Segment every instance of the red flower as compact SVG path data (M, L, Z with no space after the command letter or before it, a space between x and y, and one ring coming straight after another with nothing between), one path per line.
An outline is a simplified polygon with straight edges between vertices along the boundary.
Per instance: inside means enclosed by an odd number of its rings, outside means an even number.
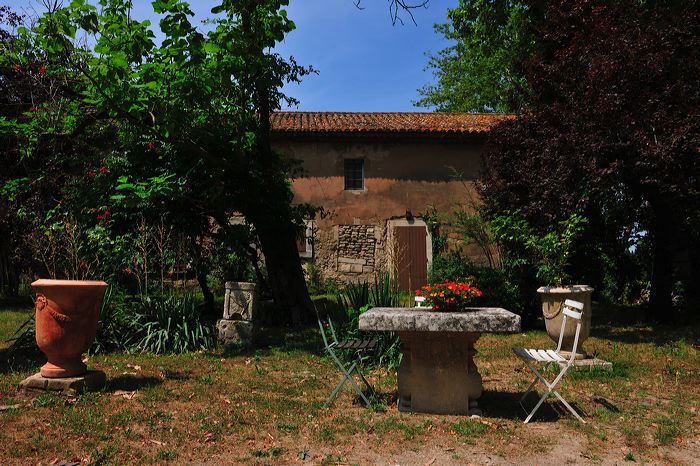
M88 177L93 178L95 177L95 173L92 171L88 171L87 173Z
M109 173L109 171L104 165L100 167L99 172L104 174Z
M148 149L151 151L155 150L155 143L151 142L150 141L147 145Z
M42 66L38 68L38 73L40 74L44 74L46 71L46 67Z
M22 71L22 66L20 64L16 64L14 65L14 69L17 73L18 72Z
M36 112L40 109L38 107L34 106L29 109L30 112Z

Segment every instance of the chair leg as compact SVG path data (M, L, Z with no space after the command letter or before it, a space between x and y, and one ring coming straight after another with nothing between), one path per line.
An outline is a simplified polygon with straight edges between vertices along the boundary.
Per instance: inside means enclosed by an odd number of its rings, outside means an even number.
M529 394L532 391L538 380L538 376L537 378L536 376L530 384L526 391L520 399L520 400L521 405L522 403Z
M346 372L345 368L340 363L339 365L344 375L338 383L324 405L324 407L329 407L336 397L342 388L342 387L347 380L352 380L351 373L355 368L356 364L354 362L349 371Z
M563 368L551 384L543 377L538 370L529 364L526 364L529 369L535 374L535 378L528 388L526 392L520 400L521 407L527 412L522 402L532 389L539 379L546 386L547 392L542 397L530 413L524 422L524 423L528 423L537 410L546 399L553 393L567 408L577 419L583 423L587 423L581 417L561 395L555 390L556 386L560 383L568 370L568 366Z
M358 369L357 363L354 361L349 370L346 371L344 366L336 359L337 363L344 375L339 382L329 397L324 405L326 408L330 406L339 393L346 381L349 381L355 390L364 402L368 408L371 407L371 403L354 380L351 373L354 371L358 373L371 390L371 386L367 382L364 377Z
M578 420L585 424L586 422L562 396L556 390L552 390L555 395L569 410Z
M528 423L535 413L546 399L550 396L551 392L549 388L545 394L544 394L536 405L530 413L524 422L525 424Z

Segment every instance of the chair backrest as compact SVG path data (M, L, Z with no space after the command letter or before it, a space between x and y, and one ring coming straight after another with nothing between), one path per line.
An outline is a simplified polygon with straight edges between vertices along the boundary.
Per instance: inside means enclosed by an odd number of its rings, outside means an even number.
M338 342L336 334L333 325L332 320L329 315L326 302L319 306L316 302L313 303L317 318L317 319L321 335L323 339L326 349L329 349L331 344L337 344ZM330 342L326 331L326 327L330 329L331 336L334 341Z
M576 319L576 328L574 342L571 353L570 362L575 359L579 337L582 324L581 322L584 304L580 302L568 299L562 305L563 316L558 345L556 350L558 353L561 349L564 333L567 323L567 318Z
M415 296L416 307L422 307L422 302L423 304L426 300L427 299L423 296Z

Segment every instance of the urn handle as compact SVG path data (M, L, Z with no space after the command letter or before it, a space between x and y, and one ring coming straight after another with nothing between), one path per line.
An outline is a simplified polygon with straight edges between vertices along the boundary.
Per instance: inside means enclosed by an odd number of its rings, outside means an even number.
M37 294L37 297L35 303L35 307L36 311L40 312L44 310L47 306L48 305L48 301L46 297L42 294Z
M36 299L35 306L37 312L41 312L45 310L52 316L55 321L60 322L70 322L72 319L67 315L63 314L56 308L57 306L51 304L45 296L41 294L38 294Z

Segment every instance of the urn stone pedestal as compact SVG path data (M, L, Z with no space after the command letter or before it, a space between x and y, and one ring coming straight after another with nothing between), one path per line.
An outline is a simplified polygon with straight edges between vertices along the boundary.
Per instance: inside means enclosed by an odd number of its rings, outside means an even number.
M418 308L373 308L362 314L359 319L360 330L391 331L397 332L401 340L403 357L398 373L399 410L413 412L460 415L479 414L477 401L483 390L482 379L474 362L475 349L474 345L483 332L497 332L512 333L520 331L520 316L500 308L473 308L468 312L439 312Z
M256 284L247 282L226 282L225 287L224 309L223 318L217 321L217 332L219 341L225 345L237 344L243 346L252 347L255 335L255 326L254 322L258 301Z

